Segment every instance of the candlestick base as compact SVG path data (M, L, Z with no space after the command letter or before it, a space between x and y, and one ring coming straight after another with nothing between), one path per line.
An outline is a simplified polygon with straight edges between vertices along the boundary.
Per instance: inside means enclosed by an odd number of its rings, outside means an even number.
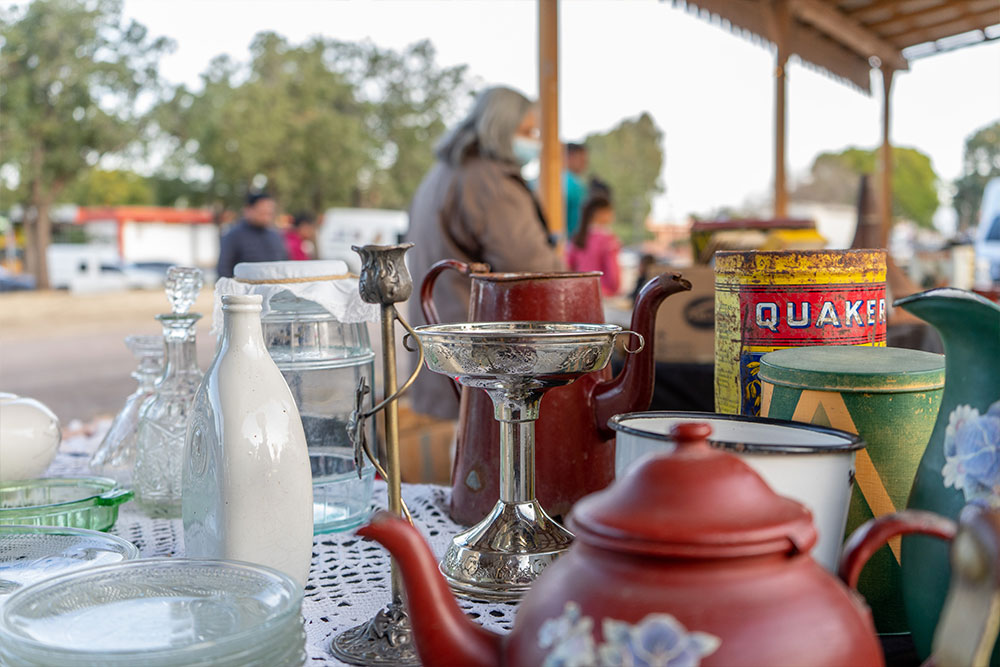
M330 651L337 659L350 664L379 666L418 667L420 663L413 640L411 624L404 606L399 601L394 601L378 612L370 620L336 635L331 642Z

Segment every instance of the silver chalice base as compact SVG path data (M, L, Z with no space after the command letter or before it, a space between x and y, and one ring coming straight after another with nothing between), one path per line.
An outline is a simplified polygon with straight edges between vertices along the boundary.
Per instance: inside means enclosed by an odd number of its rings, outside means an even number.
M614 340L623 330L616 325L530 322L493 322L425 326L416 328L430 370L456 378L462 385L486 390L494 403L495 417L500 424L500 499L489 515L476 525L454 537L440 568L455 594L480 600L505 600L521 598L542 571L568 548L574 536L546 514L535 498L534 423L538 418L539 404L546 390L571 383L579 376L605 368L612 353Z
M548 516L536 500L523 503L498 502L488 516L478 524L454 537L440 566L441 570L453 591L462 596L486 601L519 599L530 587L539 574L569 547L573 539L572 534Z

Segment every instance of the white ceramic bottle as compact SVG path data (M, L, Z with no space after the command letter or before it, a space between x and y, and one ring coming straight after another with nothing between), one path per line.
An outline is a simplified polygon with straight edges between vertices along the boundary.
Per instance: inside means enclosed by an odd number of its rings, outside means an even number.
M312 479L305 436L293 396L264 344L261 323L261 295L235 296L222 296L223 330L217 353L196 394L186 435L182 501L185 549L189 557L234 559L267 565L283 571L305 586L311 561L313 525Z

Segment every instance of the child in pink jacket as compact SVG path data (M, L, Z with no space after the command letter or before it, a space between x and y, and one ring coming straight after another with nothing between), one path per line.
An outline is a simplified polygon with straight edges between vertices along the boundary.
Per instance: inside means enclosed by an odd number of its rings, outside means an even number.
M582 207L579 227L567 245L567 262L571 270L580 272L595 271L604 272L600 280L602 291L605 296L612 296L618 293L620 286L620 268L618 262L620 243L610 228L614 220L614 212L609 200L601 196L591 196Z

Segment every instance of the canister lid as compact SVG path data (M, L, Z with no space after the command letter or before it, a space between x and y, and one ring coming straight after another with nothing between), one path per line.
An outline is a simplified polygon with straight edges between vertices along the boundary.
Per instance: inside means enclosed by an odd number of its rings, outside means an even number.
M569 526L578 540L588 545L608 550L652 556L691 558L731 558L780 553L791 554L808 552L818 538L809 511L799 503L776 494L757 473L738 457L710 446L707 440L712 428L705 422L690 422L674 425L669 436L674 448L669 454L648 458L631 469L611 486L579 501L570 516Z
M944 356L922 351L899 348L856 346L813 346L781 349L768 353L760 359L759 379L776 385L805 389L873 393L894 393L937 390L944 386Z

